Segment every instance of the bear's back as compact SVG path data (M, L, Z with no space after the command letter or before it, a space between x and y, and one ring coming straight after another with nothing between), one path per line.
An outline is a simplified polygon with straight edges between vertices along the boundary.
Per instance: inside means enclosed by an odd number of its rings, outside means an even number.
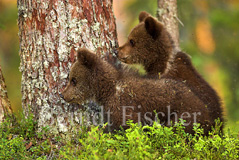
M142 79L130 77L118 82L116 86L116 92L115 96L112 100L109 105L115 105L114 109L115 109L116 114L114 114L117 118L119 123L121 124L120 118L123 116L123 110L122 106L132 106L127 108L135 113L130 117L137 123L139 115L139 112L142 120L146 117L143 116L147 113L154 116L154 111L159 112L165 115L158 118L167 124L172 120L173 122L183 116L187 115L191 116L186 119L192 123L186 127L186 132L192 133L193 122L196 120L194 114L198 113L197 117L196 122L201 124L204 128L206 132L210 129L205 127L206 125L211 126L208 121L204 121L210 119L208 108L205 107L203 102L182 82L176 81L172 79L163 79L158 80L148 79ZM176 113L171 115L170 113Z

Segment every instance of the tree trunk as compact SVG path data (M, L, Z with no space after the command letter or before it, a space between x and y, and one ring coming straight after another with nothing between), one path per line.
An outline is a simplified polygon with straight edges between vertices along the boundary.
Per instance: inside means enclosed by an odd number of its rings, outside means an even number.
M157 16L160 21L164 24L171 35L175 43L175 45L178 49L179 45L179 36L178 21L180 21L177 16L177 0L158 0L158 5Z
M94 51L104 57L106 53L113 53L114 48L118 46L115 21L112 8L112 0L61 0L18 0L18 9L19 15L18 20L20 44L20 60L21 58L20 70L22 73L22 104L26 117L28 114L28 107L38 121L39 128L50 125L52 134L64 133L68 133L72 132L74 128L78 128L81 122L80 118L82 113L78 106L69 105L58 96L66 85L69 71L72 64L75 60L76 50L81 47L85 47ZM110 60L114 61L114 55L109 55Z
M1 68L1 65L0 67L0 124L4 119L4 115L12 114L12 110L9 99L8 98L7 91L4 79Z

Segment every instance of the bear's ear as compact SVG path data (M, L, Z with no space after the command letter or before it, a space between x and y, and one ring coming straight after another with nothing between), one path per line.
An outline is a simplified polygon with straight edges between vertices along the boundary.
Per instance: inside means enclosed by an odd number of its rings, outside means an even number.
M163 28L163 25L152 17L150 16L146 18L145 21L145 27L148 33L149 34L151 35L153 39L157 39L160 35L161 32Z
M150 14L144 11L142 11L139 15L139 22L141 22L145 20L146 18L150 16Z
M89 50L85 48L82 48L78 50L77 53L77 58L79 62L85 66L90 69L91 68L95 65L96 61L96 55L92 52Z

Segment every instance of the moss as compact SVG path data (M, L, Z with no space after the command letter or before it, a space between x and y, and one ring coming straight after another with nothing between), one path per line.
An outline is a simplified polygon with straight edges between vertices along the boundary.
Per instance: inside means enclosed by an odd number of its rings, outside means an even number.
M124 131L118 131L113 134L111 133L104 133L104 127L85 126L81 126L81 132L74 132L75 127L72 127L69 134L61 134L61 136L54 136L50 133L53 129L47 126L42 128L42 130L37 132L36 129L37 122L33 120L33 116L31 113L28 118L12 119L8 117L6 119L0 126L0 157L3 159L59 159L239 159L239 138L235 135L233 135L228 131L224 136L216 132L217 128L212 131L208 137L202 136L203 130L199 125L194 125L195 134L193 135L185 133L182 123L178 124L173 127L165 127L156 122L151 126L143 126L129 122L126 123L131 127Z

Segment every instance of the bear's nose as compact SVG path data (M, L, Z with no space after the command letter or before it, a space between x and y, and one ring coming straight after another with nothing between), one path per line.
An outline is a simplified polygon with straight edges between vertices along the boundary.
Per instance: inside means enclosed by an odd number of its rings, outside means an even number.
M64 99L64 97L60 92L59 96L63 99Z

